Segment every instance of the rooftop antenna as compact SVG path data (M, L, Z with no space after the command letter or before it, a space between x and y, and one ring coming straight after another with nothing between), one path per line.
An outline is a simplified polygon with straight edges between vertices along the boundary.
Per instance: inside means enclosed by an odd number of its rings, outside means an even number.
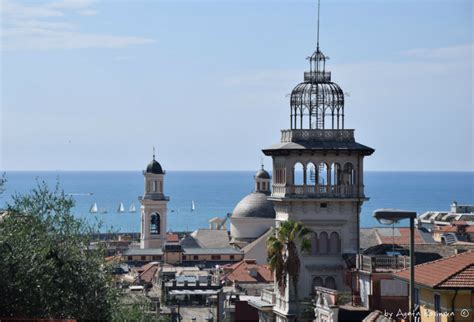
M318 0L318 11L317 28L317 51L319 51L319 37L320 21L320 0Z

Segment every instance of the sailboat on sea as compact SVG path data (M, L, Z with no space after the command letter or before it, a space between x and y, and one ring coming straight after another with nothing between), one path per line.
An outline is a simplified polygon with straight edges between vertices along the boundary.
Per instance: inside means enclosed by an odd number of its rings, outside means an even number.
M131 213L135 213L136 212L136 208L134 203L133 202L130 206L129 211Z
M98 208L97 203L93 203L95 204L91 205L89 212L92 214L92 213L96 213L98 212Z
M124 206L122 202L121 201L117 210L118 213L124 213L125 211Z
M191 211L194 211L195 209L195 204L194 200L192 200L191 207Z

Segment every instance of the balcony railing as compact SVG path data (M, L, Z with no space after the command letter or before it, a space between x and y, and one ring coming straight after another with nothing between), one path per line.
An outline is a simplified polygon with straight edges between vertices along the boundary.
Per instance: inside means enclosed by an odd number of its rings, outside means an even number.
M364 271L371 272L384 272L398 270L408 268L410 264L409 257L407 256L399 256L377 255L372 256L364 255L358 255L357 262L357 268Z
M311 142L315 141L350 142L354 142L354 129L341 129L337 130L333 129L294 129L290 130L281 130L281 143L290 142Z
M273 189L272 196L279 197L299 197L303 198L310 197L341 198L349 198L364 197L364 185L288 185L274 184Z
M261 293L261 300L271 304L275 304L275 295L273 291L268 289L263 289Z
M314 71L312 72L304 72L304 80L305 82L322 83L326 83L331 81L331 72Z

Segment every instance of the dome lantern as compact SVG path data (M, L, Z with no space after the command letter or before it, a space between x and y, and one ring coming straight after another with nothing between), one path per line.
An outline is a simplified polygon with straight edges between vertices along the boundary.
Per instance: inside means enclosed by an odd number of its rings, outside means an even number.
M330 59L323 54L319 47L319 4L318 7L317 48L309 58L310 68L309 72L304 72L304 81L296 86L292 91L290 101L290 128L292 129L344 129L344 94L341 88L335 83L331 81L331 72L325 70L326 60Z

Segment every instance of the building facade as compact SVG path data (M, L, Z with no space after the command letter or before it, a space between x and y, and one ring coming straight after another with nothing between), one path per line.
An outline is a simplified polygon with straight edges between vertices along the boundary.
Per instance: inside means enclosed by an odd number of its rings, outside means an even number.
M346 265L345 256L358 254L359 246L359 217L363 202L369 199L364 195L363 164L364 157L372 154L374 150L355 141L353 129L346 129L344 121L344 94L341 88L331 80L331 72L326 71L326 56L320 51L319 40L316 50L309 58L310 70L304 73L304 81L296 86L291 93L290 106L290 128L281 132L281 142L269 148L263 150L264 154L273 158L273 181L272 192L268 199L273 202L276 214L276 226L287 220L297 221L313 231L311 239L312 248L310 252L300 254L301 265L298 289L300 300L311 298L317 285L336 290L345 289L344 277ZM275 284L275 300L273 311L277 321L294 321L297 314L296 309L297 305L293 294L290 279L283 294Z

